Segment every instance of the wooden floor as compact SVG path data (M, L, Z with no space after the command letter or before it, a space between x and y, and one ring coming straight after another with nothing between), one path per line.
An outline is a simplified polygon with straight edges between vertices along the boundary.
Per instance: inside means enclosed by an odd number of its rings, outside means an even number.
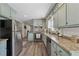
M43 43L44 42L28 42L24 45L23 50L20 54L19 56L47 56L47 52L45 47Z

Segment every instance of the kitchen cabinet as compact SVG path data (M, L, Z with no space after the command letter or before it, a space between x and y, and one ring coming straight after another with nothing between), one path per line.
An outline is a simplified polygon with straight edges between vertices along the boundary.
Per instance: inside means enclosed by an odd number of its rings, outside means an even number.
M7 50L6 45L7 47L6 43L6 39L1 39L0 42L0 56L6 56L7 54L6 55Z
M12 19L16 17L16 12L12 7L11 9L11 17Z
M56 56L57 54L57 52L56 47L57 49L55 42L51 41L51 56Z
M34 26L43 26L42 21L43 20L34 20L33 23Z
M46 47L47 43L46 44L47 41L47 37L44 35L42 35L42 39Z
M58 22L58 27L62 27L66 25L66 4L64 4L60 7L59 8L57 12L58 16L58 20L57 18Z
M79 12L78 14L79 8L79 4L77 3L75 3L71 4L73 3L68 3L67 6L67 22L68 24L66 25L74 25L79 24L79 20L78 22L79 18Z
M14 51L15 52L13 52L15 56L19 55L19 54L22 50L23 46L22 48L22 43L21 32L17 31L19 32L15 32L14 36L15 34L15 38L13 39L15 39L13 43L14 43L14 49L13 47Z
M0 15L3 16L8 17L9 19L10 15L10 8L8 4L0 4Z
M70 54L70 53L66 51L54 42L52 40L51 42L51 56L69 56Z
M70 53L64 50L64 49L57 45L57 55L60 56L69 56L70 54Z
M54 10L55 11L53 15L54 23L54 28L62 27L66 25L66 4L58 4L55 9L56 9L56 11Z
M53 16L53 22L54 24L53 23L54 28L58 28L58 13L56 12Z

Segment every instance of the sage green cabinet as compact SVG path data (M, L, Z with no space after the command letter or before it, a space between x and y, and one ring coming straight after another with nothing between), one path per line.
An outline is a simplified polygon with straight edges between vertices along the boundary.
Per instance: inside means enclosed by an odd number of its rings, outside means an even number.
M56 24L58 20L58 27L63 27L67 25L79 25L79 20L78 22L79 18L79 12L78 14L79 8L79 4L77 3L72 3L74 4L70 3L66 3L68 4L61 4L61 6L60 7L56 7L57 9L55 13L54 14L54 20L55 18L54 22L55 22L54 26L57 27Z
M58 16L58 27L62 27L66 25L66 4L64 4L60 7L59 8L57 12Z
M11 9L11 17L12 19L16 17L16 12L12 7Z
M47 45L47 36L43 35L42 34L42 39L45 45L46 47Z
M43 26L42 20L40 19L41 20L36 19L38 20L33 20L33 26Z
M60 56L69 56L70 54L70 53L64 50L64 49L57 45L57 55Z
M8 4L4 3L5 4L0 4L0 14L1 16L10 17L10 8Z
M79 9L79 3L68 3L67 6L67 19L68 25L72 25L79 24L79 20L78 22L79 18L79 11L78 13Z
M54 22L54 28L62 27L66 25L66 4L62 4L54 14L53 16Z
M58 12L54 13L53 17L53 21L54 25L53 23L54 28L58 28L58 13L56 13Z
M70 53L62 48L57 44L55 42L51 41L51 56L69 56L70 54Z
M57 47L55 43L56 42L51 41L51 56L56 56L57 54L57 48L56 50Z

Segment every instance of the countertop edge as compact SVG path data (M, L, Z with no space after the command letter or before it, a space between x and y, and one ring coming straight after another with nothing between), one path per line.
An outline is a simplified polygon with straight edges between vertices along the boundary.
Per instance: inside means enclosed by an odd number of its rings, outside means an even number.
M0 39L0 41L2 41L6 40L7 41L9 39Z
M52 35L47 33L41 33L47 36L48 37L59 46L64 50L69 53L72 54L72 49L71 51L69 50L68 50L62 46L50 37L47 35ZM51 34L54 35L58 35L56 34ZM77 52L78 51L73 51L73 52ZM65 37L60 37L63 38Z

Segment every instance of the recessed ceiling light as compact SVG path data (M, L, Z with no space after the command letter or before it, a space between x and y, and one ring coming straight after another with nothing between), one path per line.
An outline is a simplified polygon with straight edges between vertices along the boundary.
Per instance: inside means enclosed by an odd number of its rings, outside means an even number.
M24 15L24 17L27 17L27 15Z

